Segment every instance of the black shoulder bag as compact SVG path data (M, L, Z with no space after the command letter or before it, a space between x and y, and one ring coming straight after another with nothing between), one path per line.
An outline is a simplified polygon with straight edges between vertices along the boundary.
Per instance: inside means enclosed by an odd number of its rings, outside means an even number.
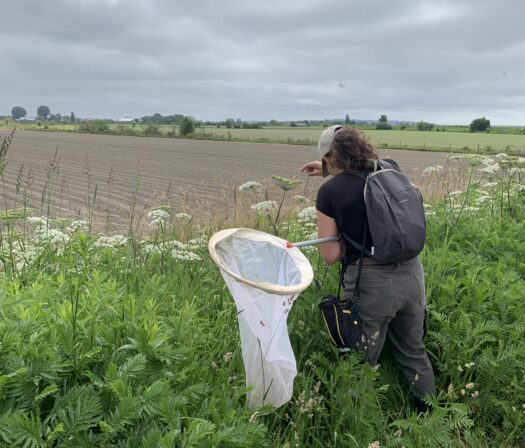
M341 284L344 286L344 275L347 266L346 262L341 264L340 279L338 291L337 295L330 294L324 295L321 301L318 305L322 313L328 332L340 355L343 356L352 351L361 351L361 346L363 335L363 322L359 315L358 306L358 302L360 295L360 289L359 287L365 249L367 234L367 222L365 216L365 222L363 238L358 266L358 272L352 297L345 300L340 299ZM346 235L342 234L343 238L347 239Z

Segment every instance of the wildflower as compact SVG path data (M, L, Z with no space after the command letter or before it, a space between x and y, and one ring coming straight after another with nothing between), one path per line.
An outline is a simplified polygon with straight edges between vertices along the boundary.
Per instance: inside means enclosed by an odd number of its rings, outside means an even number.
M257 411L255 412L254 412L251 416L249 420L250 423L255 423L257 419L258 416L262 414L261 413Z
M110 237L102 236L97 239L94 244L97 247L116 248L127 244L128 240L125 236L118 234Z
M474 362L469 362L471 363L466 363L464 366L468 369L472 368L475 364Z
M39 226L43 226L48 224L48 221L46 217L29 217L28 216L27 221L31 224Z
M473 398L477 398L479 395L479 391L473 391L475 392L471 394L472 399Z
M213 369L217 369L218 367L217 363L213 361L212 360L210 364Z
M293 189L303 183L301 180L291 179L289 179L279 176L272 175L271 178L278 187L285 191L288 191Z
M298 214L298 219L301 221L311 221L316 220L317 216L317 211L315 207L309 207L302 209Z
M274 201L270 200L268 201L264 201L251 205L250 209L255 211L258 213L270 212L271 211L277 207L277 203Z
M488 165L483 168L482 168L478 171L482 172L492 174L496 173L499 169L499 166L496 164L492 164L494 165Z
M174 216L175 218L176 219L182 221L190 221L192 220L192 216L186 213L179 213Z
M228 352L223 355L223 358L226 363L230 361L231 361L231 360L233 356L232 352Z
M47 244L57 250L63 249L65 245L69 242L70 237L66 234L57 229L53 229L49 228L39 227L34 234L34 240L43 244Z
M449 195L450 196L454 197L455 196L461 195L464 192L460 191L452 191L454 192L450 192Z
M476 203L478 204L482 204L488 201L491 197L487 195L483 195L476 199Z
M259 182L253 181L247 181L247 182L240 186L238 187L239 191L255 190L261 188L262 186Z
M473 385L475 384L471 382L471 383L466 384L465 388L466 387L468 389L473 389L475 385Z
M474 212L479 211L479 207L467 206L462 210L469 212L470 210L470 212Z
M373 442L372 442L368 444L368 448L381 448L380 443L379 441L375 441Z
M454 384L450 383L447 389L447 394L450 398L452 396L453 390L454 390L453 385Z
M205 235L201 235L201 236L194 239L189 240L186 246L188 249L193 250L201 248L206 246L208 242L208 237Z
M230 376L228 379L229 382L233 382L237 380L238 378L238 377L234 375L235 376Z
M460 366L462 365L458 365L457 369L459 372L463 372L463 368Z
M166 211L162 209L153 209L148 212L148 218L149 218L153 220L167 221L169 218L169 213Z
M181 261L201 261L201 258L196 254L190 251L186 251L175 249L174 248L171 252L171 256L176 260Z
M402 436L402 431L403 430L399 429L394 433L394 436L397 438L401 438Z
M71 233L87 231L88 229L88 224L86 221L80 220L75 220L64 230L68 233Z
M426 175L438 174L442 172L443 170L443 166L439 165L434 165L436 166L431 166L426 168L423 170L423 174Z
M460 391L462 396L464 396L466 392L465 391L464 389L460 389L462 390Z
M423 205L425 210L433 208L431 204L424 203Z
M482 185L485 186L483 187L490 188L498 186L498 182L486 182Z

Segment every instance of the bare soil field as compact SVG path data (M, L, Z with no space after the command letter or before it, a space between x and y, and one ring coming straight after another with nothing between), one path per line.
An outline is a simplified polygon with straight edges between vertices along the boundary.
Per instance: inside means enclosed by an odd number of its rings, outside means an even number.
M237 187L248 180L260 182L267 188L268 199L277 199L268 177L275 175L304 180L304 185L293 192L313 198L322 180L309 178L299 172L300 165L317 157L316 149L310 146L246 143L160 138L150 138L47 132L17 131L8 152L0 205L2 209L21 207L25 197L26 205L35 209L35 214L50 214L55 217L79 217L84 219L91 213L93 217L113 227L128 221L132 213L139 213L156 206L171 205L178 212L209 218L213 216L226 220L230 218L241 195ZM445 163L450 154L404 150L379 150L381 157L395 159L416 184L423 185L422 170L428 166ZM10 131L3 129L0 134L3 138Z

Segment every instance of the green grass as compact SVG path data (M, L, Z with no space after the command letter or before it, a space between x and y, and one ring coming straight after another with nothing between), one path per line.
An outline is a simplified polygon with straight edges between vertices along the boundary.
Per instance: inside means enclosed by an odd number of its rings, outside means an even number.
M207 254L206 235L185 247L172 241L182 236L181 225L168 225L169 210L156 214L161 223L146 242L133 237L107 241L81 228L67 229L67 221L28 221L20 210L1 215L3 272L0 278L0 434L1 445L19 447L366 447L377 441L381 447L517 447L525 445L525 317L522 306L525 295L525 196L520 161L505 158L496 174L471 182L463 193L451 194L428 209L428 241L422 257L425 266L429 316L426 344L436 373L439 396L433 400L435 410L431 416L416 416L405 383L387 349L377 370L361 364L357 355L340 362L327 336L317 305L322 294L336 291L338 271L334 265L325 276L316 248L307 251L319 282L300 295L289 315L289 331L298 369L292 400L279 409L256 413L245 406L246 388L234 303L217 269ZM279 219L269 214L275 228L290 241L305 239L316 224L299 221L291 209ZM271 230L266 212L253 217L253 226ZM443 174L437 171L434 182L444 183ZM193 261L180 254L195 253ZM476 172L482 165L471 161Z
M492 154L503 152L511 154L525 154L525 135L501 133L496 129L494 133L444 132L431 131L427 132L412 130L376 130L365 128L364 133L370 137L373 144L380 148L395 148L425 150L436 150L458 152L474 152ZM322 127L269 127L261 129L240 129L208 126L196 128L193 138L246 141L251 142L316 145ZM18 125L21 129L72 132L78 131L78 125L50 124L44 125L26 124ZM110 128L113 133L125 135L144 135L148 125L111 124ZM159 130L149 136L178 136L178 126L154 126Z

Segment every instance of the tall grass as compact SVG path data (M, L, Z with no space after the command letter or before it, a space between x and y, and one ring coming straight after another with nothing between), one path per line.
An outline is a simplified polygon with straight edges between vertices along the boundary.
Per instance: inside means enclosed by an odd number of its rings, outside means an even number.
M489 164L483 159L458 160L472 176L461 192L451 191L443 169L428 170L429 181L437 184L442 196L428 207L428 242L422 257L425 266L429 316L426 344L435 369L439 392L431 415L417 415L388 347L376 369L360 364L357 356L339 361L316 308L321 294L337 290L337 267L331 267L326 275L316 248L306 252L316 272L317 281L297 299L289 317L289 332L299 368L292 400L280 409L249 410L245 404L246 392L235 306L216 268L207 255L206 238L220 227L211 221L206 227L166 206L148 211L143 218L151 225L147 233L136 226L139 212L132 210L125 236L93 235L87 223L58 220L56 216L37 216L31 202L25 207L5 210L1 216L3 273L0 278L0 444L16 447L435 447L516 447L525 445L525 318L522 305L525 294L525 197L523 161L503 156ZM258 185L236 192L242 224L275 232L291 241L307 239L316 227L309 209L297 213L296 198L289 194L279 210L273 206L249 208L251 204L273 199ZM93 184L85 199L96 203Z

